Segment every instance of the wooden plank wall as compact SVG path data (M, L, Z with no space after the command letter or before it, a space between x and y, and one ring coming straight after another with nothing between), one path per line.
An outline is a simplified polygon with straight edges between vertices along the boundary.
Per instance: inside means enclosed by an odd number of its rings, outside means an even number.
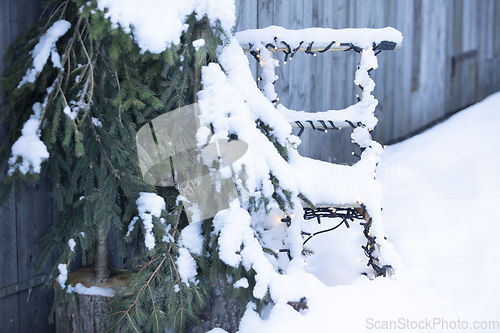
M391 26L402 32L404 39L402 51L384 52L379 55L379 68L372 73L376 86L374 95L379 101L376 113L379 120L375 133L375 140L385 144L395 142L417 133L431 124L500 90L500 1L495 0L237 0L237 31L276 25L291 29L314 27L337 28L379 28ZM297 110L320 111L343 108L355 103L356 88L353 83L358 57L354 52L330 52L314 57L304 54L297 54L292 61L280 66L276 71L279 78L275 85L281 102L289 108ZM324 133L308 130L301 136L302 142L299 151L304 155L328 161L353 164L356 160L350 153L356 149L350 143L350 131ZM281 52L276 55L282 61ZM255 67L255 61L251 59L251 65Z
M30 186L22 191L19 202L14 199L15 193L11 195L6 204L0 207L0 222L1 226L0 241L0 288L36 277L42 274L48 274L52 268L53 260L49 260L50 267L45 268L42 272L35 272L34 268L42 250L38 244L37 239L46 233L50 227L55 213L47 187L44 183ZM40 286L34 288L30 295L28 290L23 291L0 299L0 331L16 333L36 331L41 332L54 332L54 327L47 322L53 298L52 293L42 293ZM9 45L26 30L29 24L38 18L41 12L41 0L25 0L11 1L1 0L0 5L0 57L3 57ZM0 73L4 72L5 66L3 60L0 64ZM3 140L3 129L0 129L0 140ZM1 170L0 179L4 176L6 170Z

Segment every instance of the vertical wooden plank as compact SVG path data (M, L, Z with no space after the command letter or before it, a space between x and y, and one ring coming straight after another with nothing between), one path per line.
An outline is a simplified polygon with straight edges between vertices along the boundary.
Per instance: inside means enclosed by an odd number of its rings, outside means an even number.
M0 3L0 55L3 59L7 51L7 49L10 44L10 34L11 36L10 27L10 4L9 0L1 0ZM5 69L5 65L4 61L0 61L0 74L4 74L3 73ZM1 90L1 85L0 88Z
M388 96L387 92L392 90L393 81L392 76L394 69L394 52L383 52L378 55L378 69L374 70L371 75L375 83L375 88L372 94L379 102L375 114L379 121L374 133L375 140L383 142L385 137L389 136L391 132L390 123L387 127L385 124L391 120L391 116L393 101L393 96ZM395 22L388 23L391 16L386 16L385 10L395 10L396 4L387 9L385 0L384 1L371 2L366 6L370 9L367 24L369 27L378 29L388 25L394 25ZM392 60L389 64L388 60Z
M493 31L492 36L493 41L489 41L493 44L493 57L494 57L491 61L491 70L495 73L500 73L500 28L499 30L500 24L500 2L495 0L491 0L494 1L493 12L494 12L492 20L492 29ZM492 75L492 91L500 91L500 75Z
M334 109L333 103L334 97L333 95L339 94L339 87L334 86L334 82L335 70L333 66L333 59L332 52L326 52L326 54L319 54L311 60L316 64L315 70L320 87L318 89L321 94L321 105L318 105L320 111L324 111ZM321 27L326 28L334 28L335 20L338 14L338 11L332 1L324 0L319 11L316 15L322 19ZM338 145L336 145L336 131L330 131L323 136L323 141L325 144L325 148L322 152L321 160L325 161L331 161L338 153ZM317 63L319 59L322 63Z
M301 55L297 54L298 56L293 61L289 62L291 69L291 77L293 81L292 91L294 102L298 110L314 111L311 109L310 100L311 100L309 88L309 83L311 67L311 63L306 61L306 58ZM293 29L301 29L311 27L312 21L312 14L311 1L302 0L297 2L293 8L292 25ZM311 148L313 144L317 144L317 142L313 142L315 133L311 130L306 130L301 137L302 143L299 147L299 151L303 156L312 157L312 153Z
M460 54L463 50L463 37L462 39L463 31L463 20L464 4L464 0L454 1L454 9L453 16L454 20L453 33L453 42L454 40L453 48L454 54Z
M287 67L285 70L289 71L289 77L290 87L286 105L290 105L291 108L297 110L309 110L306 100L305 91L306 87L304 74L310 71L308 67L301 68L301 67L307 65L303 63L304 59L298 53L292 61L288 61L285 66L282 62L282 66ZM299 0L297 1L289 2L289 26L286 28L295 29L301 29L306 28L304 8L306 0ZM310 150L310 131L305 131L300 138L302 141L298 149L299 153L304 156L309 156Z
M484 27L485 31L485 40L483 40L484 49L486 53L486 59L490 59L494 57L494 31L500 30L500 25L494 25L495 6L495 2L499 2L494 0L487 0L484 6L483 15L478 15L478 21L481 21L481 19L484 15L485 21ZM478 48L483 49L481 46ZM480 35L483 36L483 34Z
M345 52L329 52L320 56L326 59L324 60L326 68L331 67L330 75L325 75L324 84L327 91L325 91L325 102L326 100L325 110L334 109L343 109L353 103L346 101L346 87L352 85L344 74L345 69L347 65L347 58ZM324 12L325 27L337 29L342 29L347 27L347 12L348 0L340 0L336 1L326 0L325 2L329 4L328 11Z
M264 28L269 26L273 24L274 8L274 0L257 0L257 28ZM257 78L261 76L261 66L257 64ZM248 54L247 56L250 62L254 62Z
M412 91L417 91L420 83L421 61L422 40L422 0L413 0L413 32L411 44L413 46L412 51L412 74L411 79L412 87Z
M355 74L359 60L359 56L357 53L349 51L350 52L342 52L342 56L346 58L346 70L345 75L346 95L345 99L347 106L354 104L357 102L356 96L360 91L358 87L354 84ZM346 16L347 20L347 27L358 28L362 28L364 23L364 18L366 15L363 4L360 0L348 1ZM345 164L352 165L359 160L350 154L355 150L350 138L352 131L351 129L346 129L341 131L341 138L338 144L348 148L343 150L340 156L341 162Z
M16 222L14 192L12 193L5 203L0 207L1 225L2 232L0 232L0 252L2 256L0 274L0 289L18 282L17 244L16 239ZM0 299L0 323L3 332L19 332L19 294L14 294ZM0 128L0 139L3 139L3 130ZM0 181L3 181L4 171L0 177Z
M462 37L463 31L463 0L454 1L453 24L453 52L452 56L455 57L462 53L463 48L462 45L463 41ZM461 106L460 94L462 69L457 62L452 60L451 81L452 90L450 98L450 106L451 110L458 110Z
M315 57L304 53L302 56L307 63L310 64L310 71L307 79L309 82L306 93L310 96L309 109L314 112L321 111L325 111L323 104L324 95L323 84L323 79L326 74L323 67L324 59L323 55L317 56ZM333 154L332 150L335 145L331 140L331 136L326 133L315 131L311 131L310 155L311 157L319 160L328 161L328 158ZM304 4L309 7L307 11L310 12L310 27L324 27L324 18L323 14L324 6L324 1L312 1Z
M411 38L409 41L411 44L411 56L408 60L410 61L409 65L411 69L411 80L412 84L411 93L411 102L412 100L409 116L409 127L406 131L410 132L419 128L420 124L418 115L421 111L421 95L420 91L422 87L422 78L424 74L422 66L422 49L428 45L429 45L427 40L423 40L423 22L424 18L428 13L424 11L423 4L423 0L413 0L412 7L412 15L411 17L412 27L408 33L411 33Z
M290 80L293 84L290 88L290 92L288 102L292 109L300 110L304 110L305 107L303 95L301 95L301 89L300 85L303 84L303 73L298 68L301 64L300 62L302 58L297 57L293 62L287 62L285 66L289 67L289 73ZM304 24L304 0L297 0L290 3L289 26L290 29L301 29L306 27ZM301 139L306 139L308 134L305 132ZM306 144L304 143L301 148L303 148Z
M21 199L16 206L17 224L18 264L19 280L22 281L32 278L42 273L49 274L52 268L54 263L49 261L41 272L35 272L35 267L43 250L38 243L38 239L47 233L51 225L52 215L52 200L46 184L35 184L27 187L21 195ZM53 295L51 292L41 293L41 286L33 288L30 296L28 289L19 293L19 305L20 327L20 332L29 332L36 326L38 332L48 332L53 330L53 326L48 324L48 318L53 299Z
M493 24L492 22L493 28L493 42L492 40L493 48L493 56L495 57L499 57L500 55L500 29L497 27L500 27L500 2L498 1L494 1L494 11Z
M463 0L463 13L462 22L463 26L462 35L462 54L465 54L476 49L476 16L478 4L481 5L482 1L478 3L476 0ZM460 90L460 107L465 107L473 103L475 96L475 90L473 86L475 70L473 68L473 62L475 59L468 58L460 61L459 66L461 67Z
M390 136L384 136L383 144L402 137L408 133L410 125L411 97L412 91L414 84L413 80L412 61L414 41L413 36L412 21L414 5L412 1L406 1L388 0L386 15L393 18L388 18L388 26L393 26L403 34L403 45L402 49L396 52L391 52L390 55L385 55L387 61L385 70L393 72L391 76L388 76L388 80L393 80L392 88L386 90L386 94L383 98L393 98L392 108L390 112L391 122L386 121L382 125L391 127ZM394 20L394 25L390 22ZM418 83L416 87L418 90Z
M290 89L292 84L291 79L291 66L283 64L283 52L274 52L274 58L279 60L279 67L275 67L275 72L278 77L278 79L275 84L275 91L276 91L281 103L287 107L291 107L291 93ZM290 28L291 24L290 22L291 18L291 9L290 2L285 0L275 0L274 11L274 24L286 28Z
M235 2L236 8L236 19L235 30L236 32L251 29L257 29L257 0L241 0ZM254 79L257 79L257 72L258 64L252 56L248 53L246 53L249 63L251 71L253 75Z
M235 30L236 32L245 30L249 29L253 29L257 28L257 17L258 13L257 6L257 0L240 0L235 2L236 8L236 17Z
M478 7L483 7L486 1L468 0L463 0L463 27L462 44L463 46L462 51L465 52L473 50L477 48L477 40L479 37L477 33L477 27L476 20L478 11Z
M0 274L0 288L5 287L18 282L18 272L16 234L16 223L14 193L11 194L4 204L0 208L0 225L2 232L0 232L0 252L2 256ZM15 294L0 299L0 326L4 332L19 332L19 319L18 315L19 301L19 296ZM0 58L3 59L11 42L10 9L10 1L6 0L0 1ZM5 124L0 129L0 142L3 142L5 130ZM4 62L0 60L0 75L6 70ZM0 85L0 106L4 102L2 89ZM0 181L2 181L6 173L6 170L0 170Z
M312 61L321 60L323 63L323 71L319 68L318 76L322 81L321 93L323 102L321 110L343 109L352 103L346 103L345 97L346 86L350 84L344 75L347 61L345 52L327 52L322 54L318 54L317 58ZM350 135L349 131L340 131L330 130L327 134L318 133L318 139L325 143L325 148L321 157L322 160L334 163L345 163L344 156L350 153L351 149L351 144L349 140ZM347 1L343 0L337 1L325 0L324 4L323 19L323 28L343 29L347 26L346 11ZM348 144L343 144L348 141Z
M493 49L494 43L493 38L495 29L493 25L494 17L494 3L489 0L485 0L480 3L476 22L479 36L478 55L477 62L474 63L477 68L476 87L476 100L481 100L492 93L496 91L495 86L494 79L496 75L491 75L492 71L494 62L490 61L493 59ZM497 31L500 27L496 27Z
M323 57L315 57L301 52L300 55L304 62L310 66L307 79L309 82L306 93L309 97L309 110L314 111L323 111L323 91L321 90L322 78L325 74L322 68L323 61ZM319 1L310 1L304 4L308 8L307 12L311 14L307 19L311 21L307 27L323 27L323 15L319 16L321 8Z
M273 24L274 10L274 0L258 0L257 15L257 20L258 28L264 28L269 26Z
M355 96L359 91L359 90L353 83L355 76L354 74L356 69L359 58L354 52L348 52L343 55L346 57L346 61L345 76L347 81L346 94L346 100L348 104L354 103L356 99ZM359 14L358 6L359 7L358 0L354 1L348 1L347 6L347 11L346 15L348 28L359 28L356 17L357 18Z
M491 43L493 30L490 27L493 17L493 3L489 0L484 0L477 3L476 15L474 23L476 27L476 36L477 34L476 48L479 52L478 57L478 61L483 61L492 57L493 49L493 43Z
M418 98L420 99L420 108L415 115L416 128L420 128L428 124L444 115L444 100L446 88L445 81L445 65L446 61L444 48L438 46L446 44L445 36L446 20L446 5L442 2L424 0L422 9L424 14L423 19L423 32L422 39L428 47L422 47L421 87Z
M372 76L376 84L374 93L373 94L379 102L375 114L379 120L374 132L374 137L376 141L385 142L394 135L395 128L393 122L395 118L394 109L395 100L402 90L395 91L395 81L397 77L395 74L398 68L397 63L398 58L396 52L383 52L378 55L378 68L374 71ZM397 21L398 2L392 0L384 0L384 13L381 25L396 27L398 22ZM399 2L401 4L404 2Z
M454 100L450 97L454 94L454 89L452 73L452 58L454 54L454 35L455 19L454 21L455 2L452 0L447 0L446 4L447 8L446 31L446 46L445 44L446 55L447 63L446 61L445 75L447 84L446 97L446 101L445 110L447 114L453 109Z

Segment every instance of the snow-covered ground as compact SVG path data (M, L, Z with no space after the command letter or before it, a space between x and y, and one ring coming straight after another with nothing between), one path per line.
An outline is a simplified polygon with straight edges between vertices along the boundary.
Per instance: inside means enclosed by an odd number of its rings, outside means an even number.
M388 238L402 258L404 266L392 279L381 278L371 281L364 276L352 277L348 272L357 270L350 268L361 264L362 252L350 248L349 241L356 238L355 233L359 231L355 226L349 230L342 228L315 237L307 245L316 252L308 261L307 271L313 274L295 274L293 278L302 278L301 285L308 285L308 309L298 312L285 305L276 305L261 319L252 311L247 311L240 326L240 332L368 332L374 330L403 331L408 330L427 331L447 331L462 330L491 332L500 330L500 298L498 238L500 234L500 218L496 210L500 202L500 93L496 93L483 101L462 111L443 123L402 143L386 147L378 171L377 179L384 186L383 213L384 223ZM339 250L339 241L346 244L345 250ZM311 228L317 228L311 219Z

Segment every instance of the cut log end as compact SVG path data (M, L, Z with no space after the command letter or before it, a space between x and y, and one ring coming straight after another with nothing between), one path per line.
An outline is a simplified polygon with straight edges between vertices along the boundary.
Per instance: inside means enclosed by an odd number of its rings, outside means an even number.
M75 301L73 302L68 301L57 308L55 315L56 333L63 333L106 332L109 322L109 316L111 309L109 305L113 297L98 295L87 295L74 293ZM96 283L93 279L92 268L84 268L70 274L68 280L69 284L73 287L80 283L87 288L96 287L108 289L112 289L112 293L116 294L123 291L126 287L130 272L123 269L111 269L111 273L107 282L103 283ZM127 332L119 328L116 330L112 332Z

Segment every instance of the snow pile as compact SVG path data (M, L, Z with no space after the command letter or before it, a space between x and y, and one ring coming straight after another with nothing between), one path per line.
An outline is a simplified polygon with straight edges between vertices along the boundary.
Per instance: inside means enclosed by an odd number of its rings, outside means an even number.
M139 212L139 216L143 222L144 226L145 236L145 244L148 249L151 250L155 247L156 242L155 237L153 233L153 217L160 218L162 210L165 210L166 206L164 199L156 194L155 193L141 192L139 197L136 201L137 207ZM128 235L129 235L134 226L137 219L134 218L129 226Z
M58 265L58 269L60 274L58 275L57 280L60 286L64 289L66 281L67 281L68 275L67 265L62 263Z
M71 252L74 252L74 247L75 249L76 244L75 240L72 238L68 241L68 245L70 248Z
M186 248L192 253L196 255L201 255L203 246L202 226L202 222L195 222L190 224L182 229L179 241L180 245Z
M189 282L197 283L195 277L197 274L197 267L196 263L194 259L186 248L179 248L179 256L176 261L176 263L181 280L184 284L189 285Z
M194 41L193 40L192 44L196 51L198 51L198 49L204 46L205 42L203 39L199 39Z
M315 253L307 259L306 272L294 271L280 277L284 294L294 292L307 297L307 309L298 312L284 302L265 309L262 318L254 310L254 305L250 303L240 325L239 333L256 332L368 332L386 327L394 331L412 330L425 331L448 330L460 324L462 329L490 332L498 331L498 317L499 299L491 296L499 294L496 235L500 233L498 219L491 215L491 208L500 203L500 156L494 153L496 145L500 142L500 133L496 129L500 124L500 92L483 101L459 113L447 121L416 137L385 149L377 178L384 188L384 223L389 239L401 255L406 268L398 270L393 279L379 278L372 281L363 276L351 277L356 265L363 266L355 252L345 252L342 248L354 239L360 227L352 224L351 230L341 229L315 237L307 245ZM308 231L314 231L317 226L309 220Z
M63 110L63 114L64 112L71 120L75 120L78 114L78 112L74 110L70 110L72 109L68 106L65 106Z
M136 42L143 52L161 53L172 44L179 44L181 34L187 30L188 26L185 22L186 16L196 11L196 18L200 19L205 15L209 18L211 25L215 25L218 20L222 28L229 34L235 22L235 7L234 0L188 0L184 1L166 0L145 0L141 1L131 0L97 0L97 6L101 11L105 11L114 28L119 26L127 33L132 33Z
M247 279L245 278L241 278L233 284L233 286L235 289L238 288L243 288L245 289L249 287L249 283Z
M43 104L39 103L34 103L33 108L34 113L24 125L20 136L12 146L11 151L12 156L9 160L10 167L9 174L12 174L17 168L21 173L25 174L32 170L33 173L40 173L42 162L50 156L45 145L40 139L41 134L39 129L42 115ZM17 161L19 157L22 159L21 163L17 165Z
M33 58L33 68L28 69L18 86L18 89L27 82L34 83L37 75L41 72L50 56L53 67L62 69L61 58L58 53L55 45L59 38L67 32L71 26L69 22L64 20L60 20L55 22L39 40L39 41L31 53Z
M179 256L176 262L181 279L181 281L189 286L189 282L198 283L196 279L197 271L197 266L195 261L191 254L198 255L198 256L202 254L203 247L202 222L194 222L183 228L179 240Z
M87 287L80 283L78 283L73 287L70 285L68 286L67 293L69 293L73 292L78 294L87 295L97 295L105 297L113 297L115 294L114 290L110 288L103 288L95 286Z

